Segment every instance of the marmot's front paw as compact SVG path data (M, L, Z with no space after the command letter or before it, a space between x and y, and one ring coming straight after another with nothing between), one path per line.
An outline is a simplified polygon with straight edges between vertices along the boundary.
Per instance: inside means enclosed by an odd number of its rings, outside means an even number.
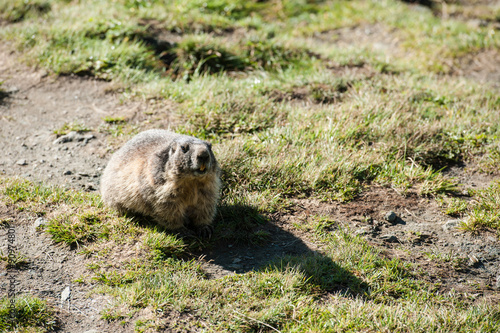
M204 238L210 239L213 233L214 229L211 225L207 225L200 227L198 230L198 236Z

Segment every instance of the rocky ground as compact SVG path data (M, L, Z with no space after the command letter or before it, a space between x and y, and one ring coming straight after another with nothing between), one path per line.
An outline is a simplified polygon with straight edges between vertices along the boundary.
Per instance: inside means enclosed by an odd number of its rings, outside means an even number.
M500 301L500 242L497 233L485 231L475 235L464 233L457 228L461 222L442 213L435 200L411 194L404 196L390 188L372 187L351 202L328 204L308 199L296 200L294 210L276 215L263 228L271 234L272 241L262 246L223 245L204 255L204 268L209 276L215 278L236 272L244 272L257 268L276 256L322 250L308 240L307 235L296 230L292 225L313 215L328 216L383 250L382 255L399 258L417 264L429 280L440 283L444 292L455 290L472 299L483 295L494 301ZM107 128L105 117L124 116L139 129L150 127L168 127L168 115L153 123L144 122L154 107L145 102L122 102L116 94L110 92L110 83L75 77L53 77L42 71L23 66L16 61L16 55L0 49L0 80L5 93L0 98L0 174L7 176L20 176L27 179L91 191L97 191L101 173L112 150L119 142ZM116 329L100 317L101 312L113 299L96 293L88 295L94 286L77 284L73 281L85 274L85 258L76 251L53 244L48 235L35 228L44 221L9 208L0 202L0 217L15 226L17 247L30 263L17 274L17 292L32 294L47 300L57 308L63 332L108 332ZM463 188L481 188L496 180L495 176L469 173L465 167L458 167L448 172L461 182ZM71 128L86 129L81 133L70 132ZM6 278L0 280L2 290L6 289ZM6 243L2 242L0 249L6 254ZM179 315L178 321L188 320ZM54 131L67 133L58 136Z

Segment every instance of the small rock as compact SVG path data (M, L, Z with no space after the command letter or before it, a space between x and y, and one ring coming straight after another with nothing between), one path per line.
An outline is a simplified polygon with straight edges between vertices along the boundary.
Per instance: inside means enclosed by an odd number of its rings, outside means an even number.
M234 264L236 264L242 261L240 258L235 258L233 261Z
M39 228L38 227L46 225L47 221L48 223L47 219L43 218L44 217L40 217L36 219L34 223L35 228Z
M480 265L480 261L474 254L470 254L468 255L469 261L467 265L471 267L476 267Z
M444 231L451 231L459 226L460 222L460 220L450 220L446 222L442 227Z
M8 87L5 91L6 93L11 94L19 92L20 89L18 87L12 86L10 87Z
M92 134L87 134L85 135L81 135L78 139L78 141L84 141L85 144L89 142L91 140L95 138L96 137Z
M89 183L88 182L85 186L85 189L88 191L95 191L96 189L94 185L95 184Z
M64 302L69 299L69 298L71 294L70 287L68 286L62 291L61 296L61 301Z
M88 330L82 333L98 333L98 331L94 329L90 329L92 330Z
M424 233L420 234L416 234L410 235L408 240L412 243L415 244L426 243L428 244L433 242L433 240L434 236L431 234Z
M80 176L87 177L90 175L88 173L84 172L78 172L79 177Z
M363 235L372 234L375 230L376 229L372 226L365 226L360 228L353 233L356 235Z
M71 132L56 139L53 143L54 144L60 144L69 142L73 141L77 138L78 134L77 132L73 131L71 131Z
M72 171L68 170L66 171L64 171L63 175L71 175L72 173Z
M391 224L395 224L397 220L397 216L395 212L391 211L390 211L386 213L384 217L386 221L390 222Z
M26 160L27 159L21 159L15 162L17 163L15 164L23 166L28 164Z
M498 276L497 274L495 286L496 289L500 289L500 273Z
M385 234L387 235L382 235L381 234L380 239L386 242L395 243L395 242L399 242L398 238L394 235L390 234Z

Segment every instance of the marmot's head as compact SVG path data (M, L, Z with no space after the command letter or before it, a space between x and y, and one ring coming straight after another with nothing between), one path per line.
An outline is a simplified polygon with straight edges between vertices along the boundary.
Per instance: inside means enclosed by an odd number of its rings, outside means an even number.
M170 147L168 162L170 171L180 175L193 175L197 177L200 177L215 170L216 164L215 158L212 151L210 143L197 139L183 136L175 140Z

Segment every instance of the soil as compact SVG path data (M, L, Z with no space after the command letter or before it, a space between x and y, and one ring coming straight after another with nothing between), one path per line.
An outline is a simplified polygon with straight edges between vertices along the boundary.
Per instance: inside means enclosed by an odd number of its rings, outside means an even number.
M274 258L287 254L321 253L321 249L303 233L292 227L292 223L299 223L314 215L328 216L356 233L381 250L381 255L400 258L418 265L427 280L440 283L443 291L457 290L465 297L471 299L483 296L493 301L500 301L500 242L497 234L486 230L475 235L460 232L456 227L459 222L442 213L436 201L408 193L404 195L390 188L373 186L349 203L325 203L309 199L296 199L293 211L276 215L262 228L270 234L271 241L261 245L222 244L200 255L203 268L210 278L249 271L261 267ZM172 119L168 112L172 106L155 106L145 101L132 101L122 102L111 83L76 77L54 77L41 70L26 67L17 61L17 55L0 47L0 80L6 93L0 96L0 144L3 152L0 157L0 174L7 176L19 176L32 180L92 191L97 191L101 173L111 152L121 142L108 129L105 117L125 117L136 130L152 127L168 127ZM36 217L12 209L0 202L0 219L9 221L16 229L16 242L20 252L29 260L17 273L16 292L31 294L46 300L57 309L61 332L89 332L132 331L134 318L126 320L127 324L123 326L117 322L109 323L101 318L101 311L114 302L110 297L92 292L94 285L75 283L75 280L86 274L86 259L76 251L53 243L48 235L35 229ZM499 177L467 172L465 167L456 167L449 172L467 187L485 187ZM59 137L53 132L64 128L65 124L81 125L89 130L80 134ZM189 323L191 318L181 312L165 315L169 323ZM394 48L397 42L388 35L384 33L381 45ZM6 273L2 270L0 284L3 294L7 288ZM389 222L386 216L389 211L395 214L394 222ZM1 242L0 250L6 254L7 243ZM148 316L146 309L135 316ZM71 295L62 298L68 286ZM478 73L482 70L481 63L476 63ZM4 240L5 230L0 230L1 236ZM159 112L163 114L158 118L152 117Z

